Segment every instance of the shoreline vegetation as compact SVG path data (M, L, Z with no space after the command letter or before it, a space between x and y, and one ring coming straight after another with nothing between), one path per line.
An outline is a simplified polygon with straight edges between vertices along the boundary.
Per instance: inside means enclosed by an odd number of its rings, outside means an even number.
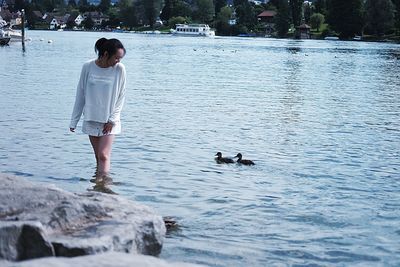
M102 0L95 2L91 0L57 0L53 1L39 0L32 1L21 0L2 8L1 17L11 25L19 26L16 18L12 21L24 9L29 30L71 30L151 33L169 33L171 29L175 29L176 24L190 24L194 23L207 24L215 30L217 36L263 37L302 39L323 39L327 37L331 39L362 41L381 41L400 42L400 0L313 0L309 1L299 0L265 0L259 1L237 0Z
M174 34L170 32L170 29L167 30L163 29L154 29L147 27L140 27L142 28L129 30L125 29L104 30L100 30L70 29L63 29L60 31L71 32L104 32L139 34L155 34L170 35ZM354 38L350 39L338 39L335 41L345 41L368 42L380 42L393 43L400 44L400 36L394 35L383 36L381 37L370 35L365 35L358 39ZM262 34L240 34L235 36L215 36L218 37L230 37L253 38L265 38L288 39L297 39L293 36L280 37L278 36L266 36ZM327 40L330 38L326 39L320 33L312 34L308 40ZM29 29L29 31L42 31L57 32L57 30L52 30L44 28L42 29Z

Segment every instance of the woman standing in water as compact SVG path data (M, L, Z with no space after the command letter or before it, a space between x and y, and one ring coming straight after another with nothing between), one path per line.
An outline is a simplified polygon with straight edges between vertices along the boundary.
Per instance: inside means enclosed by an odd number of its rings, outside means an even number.
M100 38L94 46L99 58L86 62L83 66L77 88L76 97L70 124L70 131L75 132L76 127L83 112L84 118L82 128L83 133L88 134L96 159L97 164L96 179L101 179L107 177L110 171L110 160L113 140L115 135L121 133L120 113L124 103L125 95L126 74L124 65L120 61L125 55L126 51L122 43L116 39L112 39Z

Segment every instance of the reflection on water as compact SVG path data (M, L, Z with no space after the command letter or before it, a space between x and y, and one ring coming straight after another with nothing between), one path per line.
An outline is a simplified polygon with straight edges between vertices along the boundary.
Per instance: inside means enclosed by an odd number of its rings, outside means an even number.
M94 183L93 187L86 189L89 191L95 191L103 193L112 194L118 194L109 187L114 184L113 181L113 180L109 174L99 174L96 172L93 179L90 180L91 183Z
M399 266L400 184L400 66L398 45L381 43L278 40L274 39L214 38L182 38L169 36L106 33L29 31L31 39L23 56L20 46L0 47L0 65L8 66L1 71L0 94L0 126L4 133L0 139L0 171L24 175L28 179L54 183L63 188L74 191L94 190L107 193L115 193L153 207L162 215L173 217L165 221L172 226L178 221L178 231L169 231L160 257L174 261L194 262L212 266L354 266ZM82 63L94 57L93 42L101 36L121 39L128 51L123 60L128 74L126 102L122 114L122 134L117 136L113 146L112 169L114 181L88 181L95 164L91 146L79 129L75 135L67 129ZM233 164L215 164L213 156L217 150L233 156L240 152L257 161L253 169ZM51 39L54 43L40 42L39 38Z

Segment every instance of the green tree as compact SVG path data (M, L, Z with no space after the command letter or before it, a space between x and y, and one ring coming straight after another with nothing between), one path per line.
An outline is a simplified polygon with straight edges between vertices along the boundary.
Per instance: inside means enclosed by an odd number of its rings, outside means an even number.
M275 17L275 26L277 33L279 37L285 37L288 32L290 25L290 18L288 1L286 0L279 0L277 7L278 7L277 14Z
M340 37L345 39L353 37L356 34L360 34L362 30L363 25L362 6L362 0L330 0L328 7L328 15L327 19L331 29L339 33Z
M302 18L302 12L303 0L290 0L290 5L292 17L292 21L294 25L294 26L298 26L301 24Z
M141 0L140 3L141 6L144 12L142 14L147 23L153 28L154 24L160 13L161 7L161 0Z
M320 26L324 23L325 19L324 15L320 13L315 13L311 16L310 21L311 26L313 29L317 29L318 33L320 29Z
M76 24L74 20L69 20L66 25L66 28L69 29L73 29L76 25Z
M397 30L397 34L400 34L400 0L394 0L395 8L395 26Z
M314 7L310 4L308 3L304 3L303 7L304 9L304 20L306 24L310 24L310 19L313 13L313 11Z
M94 26L94 22L90 15L82 22L85 29L85 30L89 30L93 29Z
M326 16L327 12L326 0L316 0L314 4L315 8L315 12L317 13L324 14L322 15Z
M171 17L168 22L168 24L171 28L175 28L176 26L176 24L184 24L188 22L188 21L185 17L181 17L179 16L177 17Z
M68 0L68 4L66 4L70 7L76 7L77 5L75 0Z
M111 5L111 0L101 0L99 6L98 6L101 11L103 12L107 12Z
M256 17L253 6L246 0L234 0L234 3L237 21L238 27L235 28L237 28L237 32L243 33L242 31L245 29L250 30L254 29L254 25L255 26L257 22ZM240 27L243 26L245 27Z
M196 2L197 6L196 17L201 21L199 22L207 23L211 22L214 16L215 12L214 5L212 0L197 0Z
M164 1L164 5L163 7L160 15L160 19L164 21L168 21L171 17L172 4L173 0L166 0Z
M365 8L366 12L366 17L367 29L371 31L374 34L379 36L383 35L394 26L394 14L395 8L391 0L367 0Z
M226 0L214 0L215 14L217 14L218 15L223 7L227 6L227 4Z
M230 35L231 33L231 28L229 22L230 19L232 15L232 11L230 7L226 6L223 6L220 11L217 15L216 19L214 23L216 30L218 35Z
M131 29L136 26L138 26L138 18L136 5L133 2L129 0L120 0L119 4L119 14L118 16L122 23L122 25Z

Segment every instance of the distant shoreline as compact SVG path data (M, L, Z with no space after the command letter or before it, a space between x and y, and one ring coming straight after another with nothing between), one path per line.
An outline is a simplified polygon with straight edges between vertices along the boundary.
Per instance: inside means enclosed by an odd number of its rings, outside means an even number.
M341 39L333 40L327 40L323 38L319 38L299 39L288 37L285 38L281 37L267 37L260 35L256 35L248 34L247 37L244 33L244 35L238 35L234 36L234 35L229 36L221 35L217 35L214 37L228 37L251 38L255 38L259 39L263 38L268 39L277 39L300 40L317 40L336 41L340 41L363 42L372 42L385 43L400 44L400 36L396 36L393 38L378 38L370 36L367 36L360 40L355 40L349 39L345 40ZM172 33L164 31L154 30L147 30L139 31L131 30L133 31L125 30L116 30L112 31L102 30L80 30L64 29L58 32L93 32L116 33L122 33L137 34L160 35L172 35ZM41 31L56 32L59 30L43 29L28 29L28 31Z

